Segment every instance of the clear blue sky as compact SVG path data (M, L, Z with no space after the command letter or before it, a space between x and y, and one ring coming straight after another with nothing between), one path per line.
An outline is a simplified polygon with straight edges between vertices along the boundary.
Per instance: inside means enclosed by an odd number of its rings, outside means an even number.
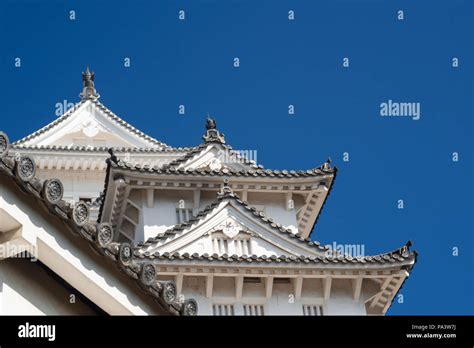
M88 64L96 73L96 84L102 102L123 118L152 136L174 146L190 146L200 143L207 111L215 117L228 142L236 149L257 149L259 163L274 169L305 169L319 166L329 155L340 170L334 188L313 234L323 243L362 243L367 254L389 251L412 239L420 255L412 275L403 288L404 304L394 303L389 314L473 314L473 120L473 1L274 1L249 0L229 1L70 1L1 1L0 6L0 58L1 94L0 128L15 140L32 132L55 119L55 104L62 101L77 102L81 87L81 72ZM421 118L417 121L401 117L385 118L380 116L380 103L390 100L421 103ZM186 11L186 21L177 20L180 8ZM350 57L350 68L342 67L343 57ZM186 115L178 115L179 104L186 105ZM459 68L452 68L452 57L459 57ZM295 10L295 21L288 21L289 9ZM288 104L295 105L295 115L288 115ZM404 10L404 21L397 20L398 9ZM459 152L459 162L452 162L452 152ZM234 57L240 58L240 68L233 68ZM404 210L397 209L398 199L404 199ZM459 257L452 256L452 247L459 247ZM69 20L69 10L75 10L76 20ZM350 162L344 162L341 155L349 152ZM125 57L131 58L131 67L124 67ZM21 58L21 68L14 67L16 57Z

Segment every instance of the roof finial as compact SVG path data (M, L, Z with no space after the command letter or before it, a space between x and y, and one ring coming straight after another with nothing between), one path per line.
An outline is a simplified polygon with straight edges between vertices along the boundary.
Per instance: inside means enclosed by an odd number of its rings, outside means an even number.
M321 168L324 171L329 171L331 168L330 164L332 161L330 157L328 157L327 161L324 163L323 164Z
M208 130L212 129L216 129L216 122L215 120L211 118L209 113L207 113L206 128Z
M92 74L89 69L89 66L87 66L86 73L82 72L83 89L80 95L80 96L82 100L86 99L90 99L94 100L99 98L100 96L97 92L94 85L94 79L95 75L93 71Z
M227 178L225 179L224 180L223 185L221 190L219 194L220 196L224 196L233 194L233 191L229 184L229 180Z
M224 134L221 134L216 128L216 123L215 119L211 118L208 112L207 116L206 125L206 133L203 137L203 138L206 143L211 142L218 142L224 144L225 142Z
M110 155L110 160L114 162L116 164L118 164L119 160L115 154L113 148L109 148L108 151L108 152Z

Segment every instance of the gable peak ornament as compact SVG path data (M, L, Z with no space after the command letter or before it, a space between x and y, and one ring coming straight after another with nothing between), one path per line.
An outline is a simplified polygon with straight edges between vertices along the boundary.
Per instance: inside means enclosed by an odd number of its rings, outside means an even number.
M215 142L223 144L225 144L225 140L224 135L218 131L216 127L216 123L215 119L212 119L209 114L208 114L206 122L206 133L203 137L203 139L206 143Z
M97 92L95 88L94 81L95 76L94 72L91 73L88 66L87 67L86 72L82 72L82 75L83 89L80 95L81 100L89 99L94 100L98 99L100 96Z

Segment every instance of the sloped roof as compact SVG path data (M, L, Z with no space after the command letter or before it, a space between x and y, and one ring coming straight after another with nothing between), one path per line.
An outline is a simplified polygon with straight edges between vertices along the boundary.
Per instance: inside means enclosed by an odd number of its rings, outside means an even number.
M111 243L105 247L100 245L97 240L98 228L98 224L89 222L87 218L84 222L78 222L75 207L71 207L67 202L61 199L56 202L52 202L46 198L46 194L48 180L44 181L34 177L35 171L34 159L26 156L19 159L14 158L7 155L9 146L8 139L4 133L0 132L0 174L5 175L10 179L24 192L36 198L39 204L47 208L49 212L66 223L71 231L84 239L97 251L105 257L115 263L119 270L136 280L140 287L161 304L159 305L171 314L180 314L183 308L183 304L178 301L171 303L167 303L162 300L160 294L159 289L153 286L145 284L145 286L140 282L140 278L141 267L132 261L126 264L120 262L119 252L126 243ZM87 205L82 202L78 202L76 207L82 204L82 208ZM29 165L22 167L22 161L25 160Z

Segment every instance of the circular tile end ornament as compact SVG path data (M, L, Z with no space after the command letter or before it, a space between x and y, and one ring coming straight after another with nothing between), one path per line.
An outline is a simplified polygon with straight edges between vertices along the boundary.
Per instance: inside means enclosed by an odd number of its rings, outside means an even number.
M141 280L144 285L149 286L155 281L156 275L156 271L154 265L150 263L147 263L143 265L140 277Z
M90 213L88 205L84 202L83 201L79 201L73 208L72 217L77 226L83 226L89 219Z
M4 132L0 131L0 158L4 158L8 153L8 152L10 145L8 137Z
M43 187L43 196L46 201L51 204L55 204L59 203L62 199L64 191L62 182L58 179L49 179L44 182Z
M123 243L120 245L119 252L119 259L122 264L126 265L132 260L133 252L132 246L128 243Z
M114 232L112 227L110 223L100 223L97 227L97 240L98 244L102 247L105 247L113 241L114 237Z
M32 157L28 156L20 156L16 164L16 174L19 179L25 182L28 182L34 178L36 170L36 166L35 162Z
M182 306L181 313L184 316L196 316L198 311L198 306L197 302L193 299L189 299L185 300Z

